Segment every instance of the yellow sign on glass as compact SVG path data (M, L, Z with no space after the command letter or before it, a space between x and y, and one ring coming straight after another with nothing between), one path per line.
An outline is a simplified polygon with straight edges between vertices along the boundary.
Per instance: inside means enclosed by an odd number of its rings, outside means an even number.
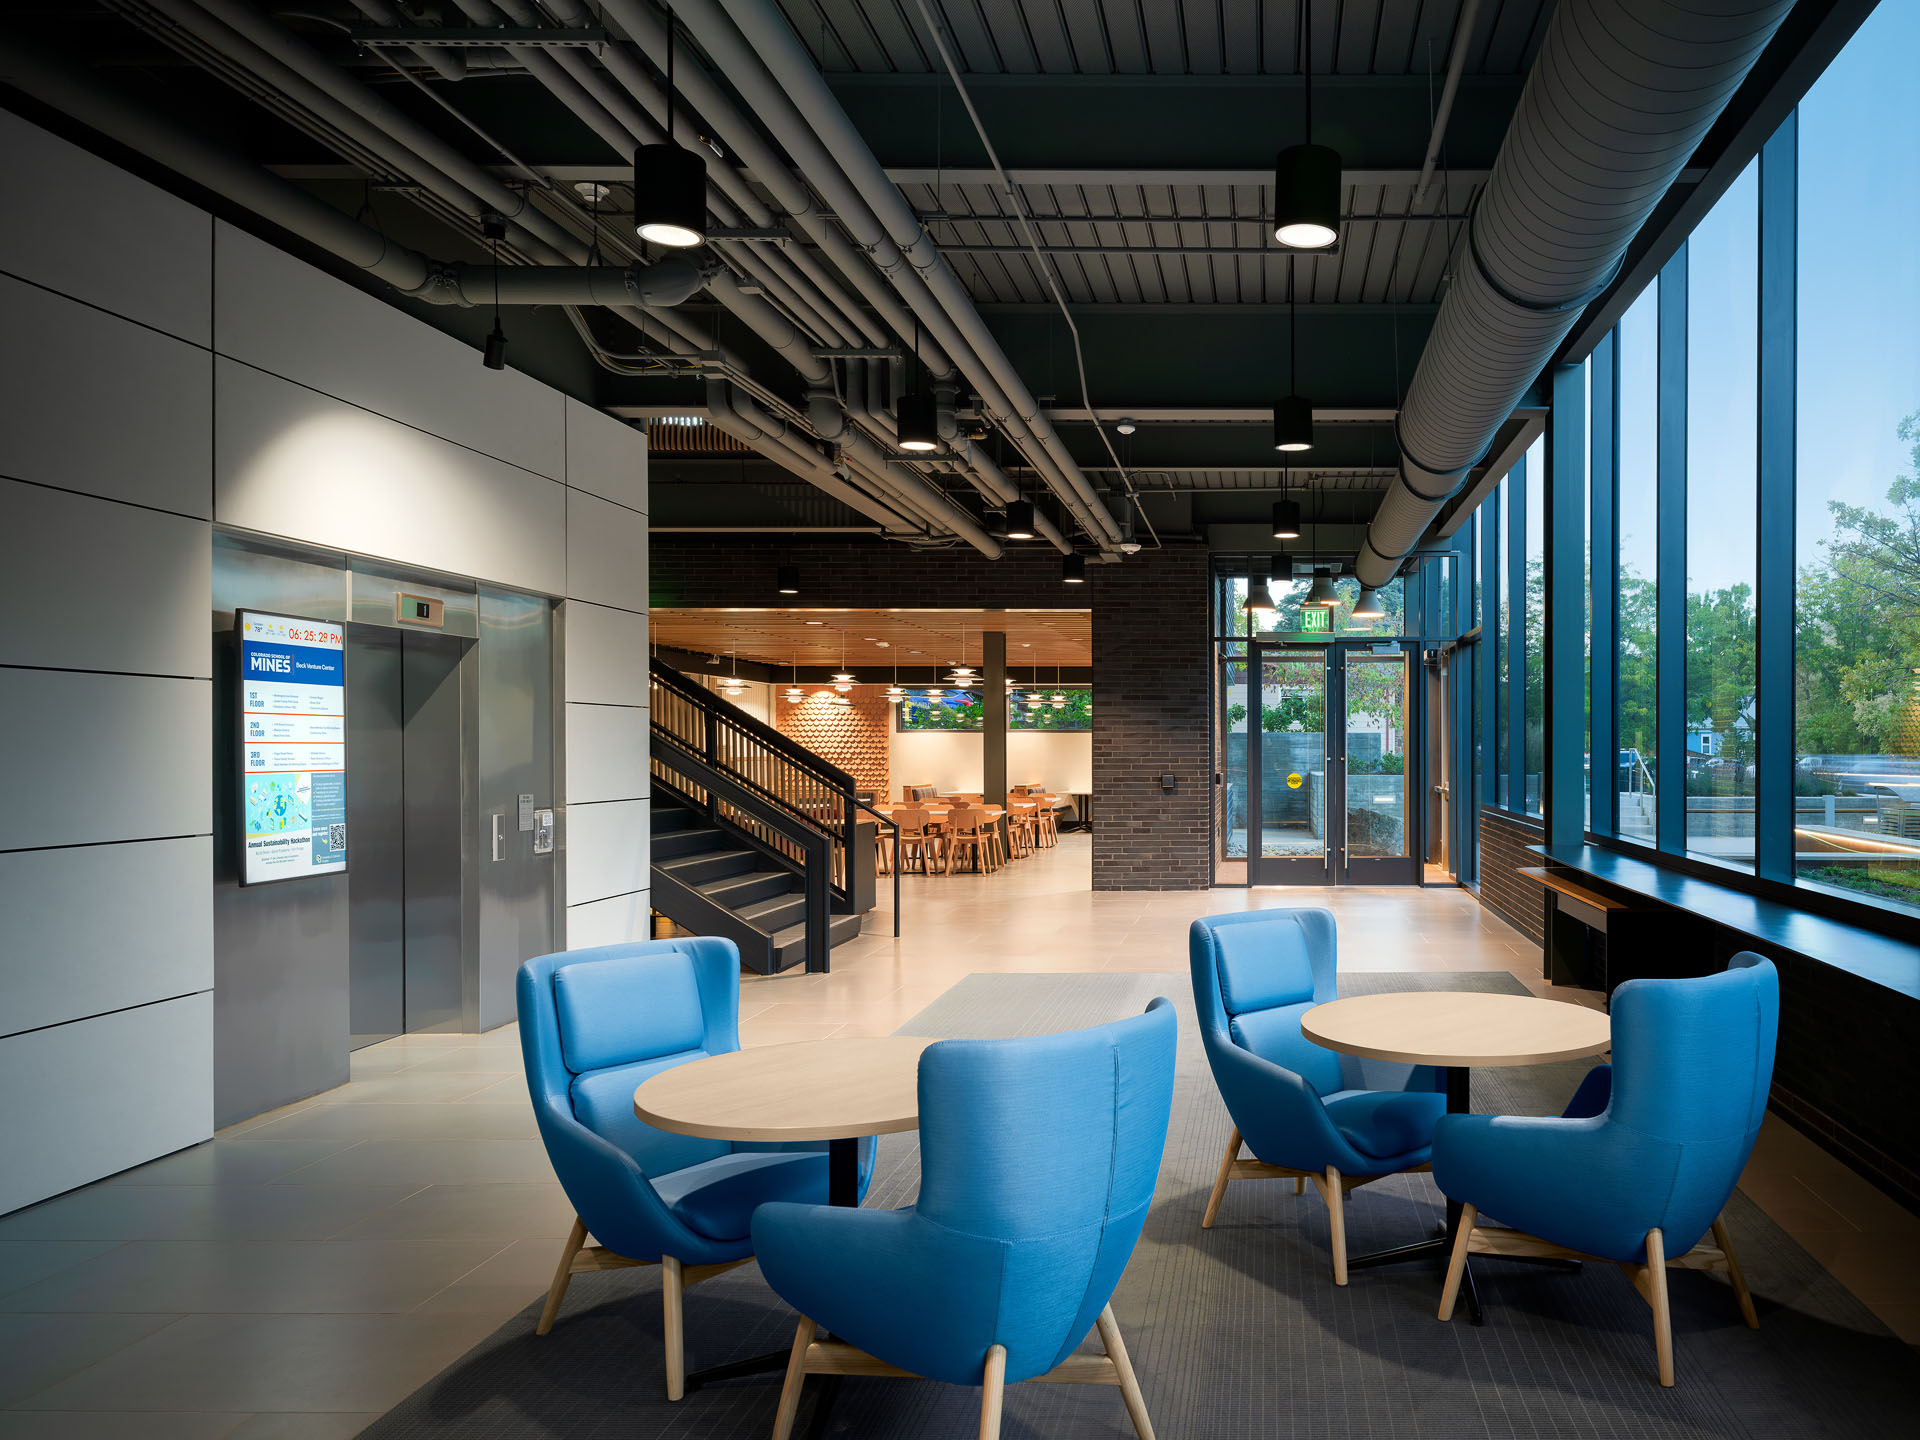
M1289 788L1293 789L1297 789L1301 787L1303 783L1303 775L1297 772L1289 774L1286 782Z

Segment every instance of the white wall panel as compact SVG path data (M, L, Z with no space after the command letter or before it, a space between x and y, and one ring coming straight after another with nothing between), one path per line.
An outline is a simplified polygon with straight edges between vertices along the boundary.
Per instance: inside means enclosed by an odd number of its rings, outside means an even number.
M1035 783L1045 785L1053 794L1092 793L1092 732L1061 732L1027 731L1010 733L1008 737L1008 785Z
M202 517L210 514L212 457L210 428L212 357L206 350L17 280L0 275L0 279L0 475ZM21 229L10 215L0 234Z
M0 1033L17 1033L209 989L214 985L211 894L211 837L188 838L0 853L0 915L6 916L6 950L14 961L6 967L4 1007L0 1007Z
M568 490L567 593L570 597L644 613L648 607L648 536L646 516L578 490Z
M0 1039L0 1135L6 1136L6 1163L0 1166L0 1214L209 1138L212 1132L212 994L208 992Z
M211 825L211 685L209 681L0 668L0 823L0 850L210 833Z
M217 351L375 412L557 480L565 477L565 414L560 393L513 369L486 370L478 351L387 304L223 222L215 228L216 280L214 342Z
M649 623L646 615L570 600L564 605L565 701L636 706L649 704Z
M210 343L211 217L181 200L12 114L0 112L0 194L5 195L6 219L0 226L0 269L204 346Z
M569 801L566 811L566 903L571 906L648 888L650 881L650 803L645 800L576 804Z
M571 488L584 490L646 514L647 508L646 435L624 422L568 396L566 402L567 482Z
M0 479L0 616L0 664L207 677L211 672L208 614L211 586L211 535L205 521Z
M646 798L650 792L649 751L649 712L646 708L602 705L567 704L566 709L566 761L565 794L568 803Z
M648 892L642 891L635 894L611 898L568 907L566 914L566 946L570 951L596 946L650 939Z
M565 593L565 489L562 485L223 357L215 363L216 519L221 523L546 593Z

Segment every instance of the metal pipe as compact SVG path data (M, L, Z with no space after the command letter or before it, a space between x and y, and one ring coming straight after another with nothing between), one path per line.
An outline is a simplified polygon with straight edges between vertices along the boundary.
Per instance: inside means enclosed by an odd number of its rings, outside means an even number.
M1515 406L1591 300L1612 281L1626 250L1775 33L1793 0L1718 0L1711 6L1679 0L1559 0L1459 253L1454 281L1443 300L1401 409L1397 431L1399 464L1356 557L1354 573L1362 584L1376 589L1391 580L1446 501L1458 492Z
M1002 504L1025 498L1016 483L1006 475L997 462L976 442L963 437L949 443L965 473L982 492ZM1049 517L1035 511L1035 531L1063 554L1074 552L1073 544Z
M1446 73L1421 171L1412 196L1412 205L1418 205L1426 194L1442 149L1451 111L1465 63L1480 0L1465 0L1457 19Z
M881 449L862 431L851 427L839 442L846 457L880 480L896 493L927 513L940 525L956 534L989 558L999 558L1003 547L964 510L936 488Z
M916 533L919 529L883 503L843 480L824 459L816 455L811 463L778 441L779 423L749 402L737 398L729 381L709 378L706 388L710 422L787 469L796 472L829 495L874 520L889 534L904 535Z
M428 45L415 45L410 47L413 54L436 71L442 78L452 82L462 80L467 74L467 61L461 54L443 47ZM371 22L382 27L400 29L407 28L405 17L390 0L352 0L356 7Z
M851 182L894 244L907 256L922 287L902 287L903 295L935 332L988 405L1001 415L1029 455L1103 550L1118 545L1119 532L1100 499L974 307L972 300L827 86L783 15L767 0L689 0L682 12L690 18L718 4L724 9L828 154L834 172ZM803 159L803 168L820 184L825 178ZM790 151L797 140L781 131ZM728 69L737 87L743 76Z

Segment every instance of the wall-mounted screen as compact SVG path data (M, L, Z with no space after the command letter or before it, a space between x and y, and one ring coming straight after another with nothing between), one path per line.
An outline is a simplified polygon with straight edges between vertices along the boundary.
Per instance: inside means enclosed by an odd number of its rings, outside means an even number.
M344 872L347 863L344 627L339 623L244 610L236 613L240 676L242 884L253 884Z

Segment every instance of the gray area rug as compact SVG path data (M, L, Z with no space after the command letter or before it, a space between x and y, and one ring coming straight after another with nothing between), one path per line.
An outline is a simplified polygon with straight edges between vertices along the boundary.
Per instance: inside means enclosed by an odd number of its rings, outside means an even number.
M1436 1321L1440 1273L1421 1264L1357 1271L1345 1289L1331 1284L1325 1205L1281 1181L1235 1181L1212 1232L1198 1222L1231 1125L1204 1061L1185 975L980 975L958 983L899 1033L959 1037L1039 1034L1091 1025L1139 1011L1157 993L1175 1000L1183 1019L1172 1121L1154 1211L1113 1301L1160 1437L1594 1437L1883 1437L1911 1432L1920 1403L1915 1355L1741 1194L1727 1216L1760 1308L1761 1330L1747 1331L1722 1280L1692 1271L1672 1275L1678 1387L1657 1386L1648 1308L1610 1265L1572 1275L1476 1261L1486 1325ZM551 1335L532 1335L539 1300L363 1433L374 1440L428 1437L763 1437L770 1433L778 1377L713 1385L672 1406L664 1400L657 1270L578 1276ZM974 1437L979 1392L930 1381L809 1379L797 1434L855 1437ZM691 1291L685 1308L690 1366L709 1366L789 1345L794 1318L749 1265ZM1008 1390L1005 1437L1130 1437L1119 1395L1104 1387L1024 1384ZM1381 1181L1348 1197L1349 1242L1355 1253L1420 1240L1441 1221L1440 1197L1426 1174ZM1582 1063L1475 1072L1475 1109L1504 1113L1558 1113L1585 1071ZM1342 993L1451 989L1523 993L1505 973L1350 973ZM918 1186L917 1136L883 1136L868 1206L911 1204Z

